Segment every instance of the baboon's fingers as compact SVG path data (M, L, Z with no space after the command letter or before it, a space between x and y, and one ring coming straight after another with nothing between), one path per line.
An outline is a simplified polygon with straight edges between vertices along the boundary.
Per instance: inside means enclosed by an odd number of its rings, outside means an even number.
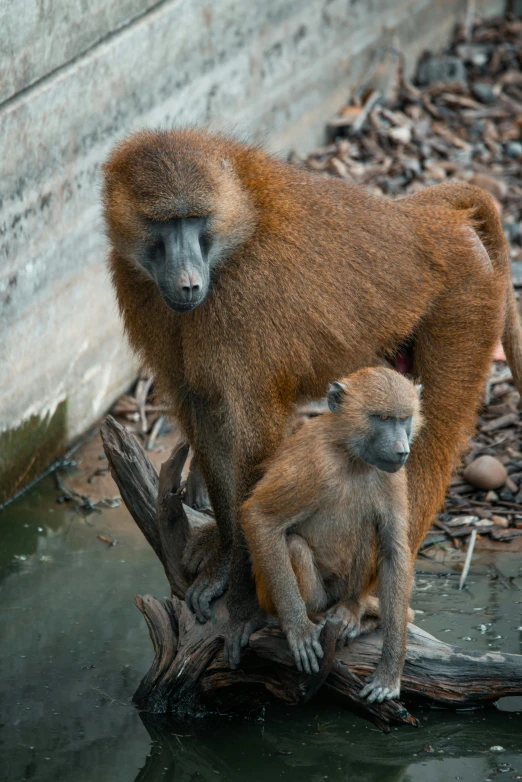
M185 600L191 611L196 614L199 621L203 623L209 620L212 616L209 605L213 595L206 578L197 577L194 582L185 595Z
M369 693L366 699L367 699L368 703L372 703L376 701L378 702L382 702L382 697L380 696L381 690L381 688L376 688Z
M314 652L315 656L321 659L323 658L324 654L322 647L318 639L314 639L312 642L313 654Z
M186 604L191 612L195 614L195 609L192 603L192 597L195 590L195 583L193 583L189 588L185 594L185 600Z
M369 703L376 702L381 703L385 700L390 699L394 697L398 697L398 692L396 696L394 695L394 691L387 687L378 687L367 699Z
M201 593L199 597L199 605L200 613L208 620L212 617L212 613L210 608L210 604L212 596L207 587Z
M298 671L301 672L303 671L303 668L301 660L301 653L300 646L296 643L290 643L291 650L294 656L295 663Z
M342 624L341 630L338 636L338 645L341 646L346 645L349 641L354 639L358 637L361 633L360 624L350 621L349 622L343 621Z
M313 673L319 673L319 663L318 658L314 650L308 645L307 652L310 668Z
M240 642L237 633L235 633L230 636L226 636L225 641L223 655L225 660L233 670L239 667L241 657L240 648Z
M360 697L367 699L368 703L376 702L381 703L385 700L398 698L400 694L400 686L383 684L379 677L372 676L367 679L367 683L360 692Z
M310 676L312 672L312 668L309 660L308 652L305 646L301 644L300 653L303 671Z

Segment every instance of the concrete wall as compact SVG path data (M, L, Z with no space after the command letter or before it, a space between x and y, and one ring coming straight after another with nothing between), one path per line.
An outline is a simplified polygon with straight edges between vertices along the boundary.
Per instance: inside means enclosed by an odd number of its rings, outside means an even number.
M354 85L363 80L378 48L394 41L403 46L410 67L422 49L441 46L447 39L456 20L463 18L466 0L140 0L2 0L0 16L0 503L49 464L61 449L102 414L133 377L136 367L126 348L104 265L106 248L99 214L99 166L116 140L138 128L188 122L213 123L217 128L234 129L255 140L267 136L272 149L309 148L322 140L324 122L345 101ZM503 3L497 0L481 4L489 13L502 9Z

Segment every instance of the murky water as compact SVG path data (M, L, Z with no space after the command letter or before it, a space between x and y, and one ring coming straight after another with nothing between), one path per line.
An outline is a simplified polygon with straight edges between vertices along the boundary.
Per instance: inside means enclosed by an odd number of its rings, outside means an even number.
M485 780L522 778L522 698L505 700L495 709L457 712L413 709L421 721L421 729L397 728L387 737L365 722L340 709L318 701L298 710L269 706L263 722L224 721L198 727L144 724L129 699L152 660L152 650L146 627L131 598L135 592L165 595L168 589L162 569L122 507L85 517L69 505L58 505L52 478L47 478L17 502L0 513L0 779L115 782L175 780L307 780L311 782L345 780ZM435 578L421 560L413 605L425 612L417 616L417 623L443 640L463 646L522 653L522 559L520 555L481 555L474 560L467 591L458 593L455 578ZM118 545L110 547L96 536L116 537ZM487 570L494 565L504 577L492 580ZM490 751L497 744L503 751Z

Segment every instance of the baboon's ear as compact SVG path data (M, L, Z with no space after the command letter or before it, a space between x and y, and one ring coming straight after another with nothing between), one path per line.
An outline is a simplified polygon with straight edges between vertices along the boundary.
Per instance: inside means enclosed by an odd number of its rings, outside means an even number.
M418 384L416 385L415 386L415 390L417 395L419 399L421 399L422 391L423 388L422 384Z
M342 401L346 394L346 385L335 380L329 387L327 395L327 400L330 411L335 413L339 412Z

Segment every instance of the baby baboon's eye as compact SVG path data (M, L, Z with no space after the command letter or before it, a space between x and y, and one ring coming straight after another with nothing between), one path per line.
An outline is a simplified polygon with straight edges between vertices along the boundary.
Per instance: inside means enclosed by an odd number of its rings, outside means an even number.
M381 420L384 421L388 420L389 416L385 414L381 414L380 417Z

